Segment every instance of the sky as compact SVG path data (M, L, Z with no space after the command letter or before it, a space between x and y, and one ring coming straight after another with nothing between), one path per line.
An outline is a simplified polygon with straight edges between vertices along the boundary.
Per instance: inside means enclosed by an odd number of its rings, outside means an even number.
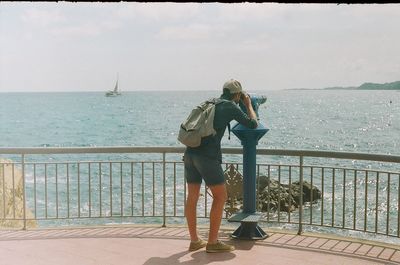
M400 4L291 4L267 2L262 3L189 3L93 2L6 2L0 1L0 92L51 92L74 91L105 91L113 88L118 77L121 91L170 90L221 90L224 82L231 78L239 80L245 90L276 90L298 88L321 88L337 86L358 86L366 82L382 83L400 81Z

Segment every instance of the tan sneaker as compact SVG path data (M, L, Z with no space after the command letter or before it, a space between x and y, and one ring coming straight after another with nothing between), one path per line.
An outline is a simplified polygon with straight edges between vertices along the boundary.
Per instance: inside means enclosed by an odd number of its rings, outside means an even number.
M189 247L189 251L195 251L200 249L206 246L207 245L207 241L200 239L199 240L195 242L191 242Z
M235 250L235 247L231 245L226 244L220 241L216 241L218 242L214 244L207 244L206 248L206 252L211 253L229 252Z

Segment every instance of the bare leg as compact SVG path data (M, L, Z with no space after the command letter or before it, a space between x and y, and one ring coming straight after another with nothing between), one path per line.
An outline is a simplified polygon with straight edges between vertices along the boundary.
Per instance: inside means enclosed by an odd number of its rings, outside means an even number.
M210 214L210 230L209 234L208 243L213 244L217 242L218 238L218 234L221 222L223 211L224 206L227 199L227 194L225 184L218 184L220 185L209 186L213 196L213 200L211 209Z
M199 196L201 184L194 184L188 183L188 192L185 211L185 214L188 226L191 241L196 241L200 238L198 238L197 229L197 204Z

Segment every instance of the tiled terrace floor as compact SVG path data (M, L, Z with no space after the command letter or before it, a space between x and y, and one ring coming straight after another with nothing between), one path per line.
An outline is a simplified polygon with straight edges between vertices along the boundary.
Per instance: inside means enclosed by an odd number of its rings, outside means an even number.
M221 237L222 241L228 241L236 247L235 252L214 254L206 253L204 249L194 252L188 252L189 237L185 227L173 227L162 228L158 226L121 226L113 227L74 228L70 229L46 229L22 231L10 231L0 230L0 265L61 265L65 264L80 265L143 264L147 265L206 264L235 264L248 265L269 264L274 265L293 264L344 265L348 264L357 265L400 264L400 246L381 244L376 245L369 242L358 241L345 238L332 238L322 235L300 235L278 232L266 231L270 237L264 240L251 241L229 239L232 229L221 229ZM207 228L199 228L200 232L206 239L207 233Z

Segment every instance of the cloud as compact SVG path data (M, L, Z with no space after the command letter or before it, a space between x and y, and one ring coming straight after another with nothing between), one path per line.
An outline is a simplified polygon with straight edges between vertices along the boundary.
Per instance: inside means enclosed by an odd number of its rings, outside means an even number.
M156 36L156 38L164 40L208 40L215 36L216 38L220 38L225 34L223 33L228 29L226 28L211 27L213 25L195 23L190 25L178 26L169 26L162 28Z
M88 22L83 24L75 26L67 26L63 27L55 28L49 31L55 36L58 37L70 37L95 36L100 35L103 31L101 26L97 24Z
M66 39L73 39L87 36L88 37L99 36L104 33L118 29L123 25L123 20L117 17L114 17L107 11L114 10L106 5L88 5L65 3L59 3L55 5L43 4L31 6L23 11L20 16L21 21L24 23L26 29L24 36L28 39L33 39L36 34L36 36L43 35Z
M27 24L35 26L45 27L53 24L65 22L66 20L65 16L61 14L58 10L48 10L42 9L33 8L26 10L21 16L21 20Z
M251 39L243 39L237 47L238 48L238 52L264 52L270 49L270 43L271 41L267 36L261 35Z
M117 10L114 14L114 18L131 19L135 19L139 20L144 19L148 21L164 21L179 20L191 18L196 16L200 13L200 9L202 5L198 3L138 3L125 3L125 5Z
M263 19L267 19L275 17L278 17L282 15L292 8L292 5L285 5L274 3L233 3L219 6L219 11L218 18L223 21L240 23L244 21L251 21Z
M118 21L109 20L101 21L92 20L88 20L80 23L76 25L72 25L59 27L55 27L48 31L55 37L68 38L72 38L89 37L100 36L107 33L121 28L122 23Z
M47 32L56 37L69 38L99 36L106 33L124 28L147 27L147 26L163 28L165 25L169 25L187 19L195 18L199 13L200 4L194 3L187 4L171 3L138 3L110 4L74 5L70 3L61 5L64 9L52 9L48 5L41 8L31 8L23 13L21 20L30 26L40 27L41 32ZM158 37L168 39L168 34L172 37L175 33L184 32L183 38L202 38L206 32L208 30L200 25L195 25L191 28L200 35L196 37L190 35L190 29L168 27L161 31Z

